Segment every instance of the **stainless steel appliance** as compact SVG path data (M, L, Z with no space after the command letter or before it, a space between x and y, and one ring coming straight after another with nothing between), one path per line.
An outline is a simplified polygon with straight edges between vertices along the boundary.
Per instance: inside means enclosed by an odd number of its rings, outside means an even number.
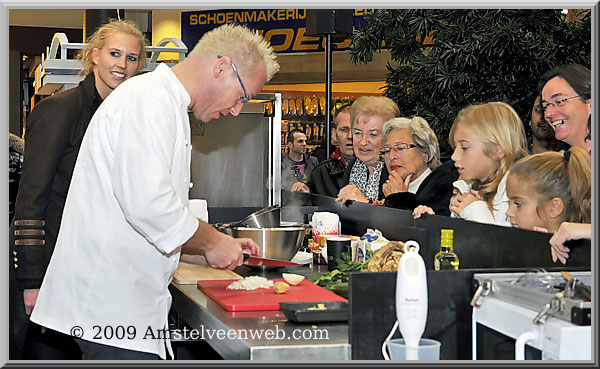
M193 148L191 170L193 186L190 190L190 198L198 198L207 200L208 207L263 207L281 205L281 93L261 94L246 104L238 116L227 116L205 123L196 120L190 115ZM264 103L273 103L273 116L265 116Z

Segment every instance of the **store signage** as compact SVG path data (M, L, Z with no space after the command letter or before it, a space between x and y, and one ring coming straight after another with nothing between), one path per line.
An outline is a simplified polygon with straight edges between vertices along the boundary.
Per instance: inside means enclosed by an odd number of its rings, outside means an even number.
M325 50L325 38L306 36L306 9L222 9L218 10L186 11L181 13L181 30L182 40L191 50L204 33L224 24L233 23L242 24L257 31L269 42L277 53L290 53L321 52ZM361 29L366 23L364 15L373 12L373 9L354 9L353 29ZM347 50L352 41L348 38L340 42L335 42L336 50Z

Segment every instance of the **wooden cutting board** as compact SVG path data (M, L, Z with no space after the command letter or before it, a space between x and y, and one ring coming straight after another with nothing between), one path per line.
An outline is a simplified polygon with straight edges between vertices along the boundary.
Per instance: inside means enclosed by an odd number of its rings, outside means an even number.
M209 267L181 262L179 262L178 268L175 273L173 279L176 282L182 284L195 284L200 280L226 280L239 279L243 278L239 274L227 269L217 269Z
M280 294L275 293L272 288L268 289L244 290L227 290L226 287L234 281L232 280L215 280L213 281L198 281L198 288L210 297L218 304L226 310L235 312L244 311L251 311L280 310L279 302L312 302L335 301L349 301L329 291L304 279L299 285L291 286L287 292ZM284 281L281 279L273 279L273 282Z

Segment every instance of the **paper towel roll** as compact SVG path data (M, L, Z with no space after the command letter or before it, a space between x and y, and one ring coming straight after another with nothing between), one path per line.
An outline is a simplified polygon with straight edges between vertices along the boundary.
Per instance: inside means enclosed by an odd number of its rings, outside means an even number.
M188 208L192 215L193 215L199 219L208 223L207 201L203 199L190 199L189 201Z

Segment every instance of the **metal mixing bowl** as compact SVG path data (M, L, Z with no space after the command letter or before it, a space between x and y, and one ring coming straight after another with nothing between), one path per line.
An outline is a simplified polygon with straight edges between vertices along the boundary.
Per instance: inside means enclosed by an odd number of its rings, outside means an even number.
M280 227L280 218L281 208L276 206L272 206L260 210L253 213L248 216L240 222L240 226L255 228Z
M297 226L270 228L259 228L237 227L235 230L238 238L250 238L258 245L261 250L261 257L290 261L300 248L306 233L311 226L305 225L301 226Z

